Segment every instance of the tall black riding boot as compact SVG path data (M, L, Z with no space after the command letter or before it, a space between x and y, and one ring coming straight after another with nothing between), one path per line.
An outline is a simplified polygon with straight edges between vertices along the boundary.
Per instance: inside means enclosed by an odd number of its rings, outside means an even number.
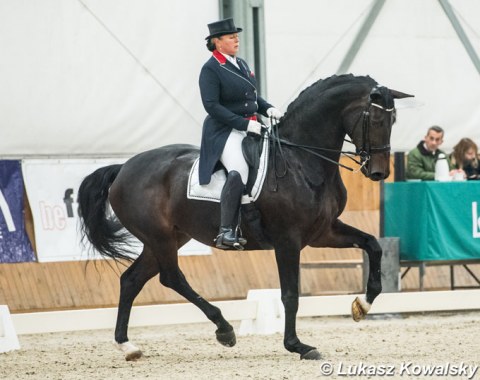
M241 176L237 171L232 171L228 173L226 182L222 190L220 206L221 210L221 220L219 233L215 240L216 247L222 249L229 249L233 248L239 250L243 250L243 246L247 243L246 239L242 238L239 231L238 224L239 210L244 189L244 185L242 181Z

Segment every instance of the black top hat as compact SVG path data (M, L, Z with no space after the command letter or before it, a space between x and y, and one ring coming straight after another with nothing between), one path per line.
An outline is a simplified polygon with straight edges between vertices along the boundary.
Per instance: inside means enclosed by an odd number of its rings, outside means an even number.
M225 19L215 22L208 24L209 31L210 35L205 38L206 39L217 37L228 34L232 34L240 32L244 29L236 27L232 18Z

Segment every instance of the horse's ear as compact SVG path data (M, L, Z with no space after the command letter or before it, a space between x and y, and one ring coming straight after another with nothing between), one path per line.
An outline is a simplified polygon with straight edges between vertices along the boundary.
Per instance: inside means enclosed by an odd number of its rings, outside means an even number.
M393 98L396 99L400 99L410 97L414 97L414 95L407 94L405 93L390 89L390 92Z

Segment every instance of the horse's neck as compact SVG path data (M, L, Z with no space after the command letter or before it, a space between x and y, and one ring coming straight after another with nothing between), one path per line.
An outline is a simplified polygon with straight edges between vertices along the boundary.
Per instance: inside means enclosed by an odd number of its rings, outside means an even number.
M332 118L321 121L315 121L315 119L305 118L300 119L298 118L285 119L283 123L279 125L279 133L280 137L290 142L301 145L306 145L314 147L337 150L341 149L345 137L345 133L341 127L341 123L337 118L336 123Z
M326 120L324 125L312 126L308 126L304 124L285 123L279 126L279 132L280 138L294 144L304 146L305 149L297 147L288 150L290 158L294 161L301 164L302 170L300 174L309 178L308 182L317 183L337 183L340 177L338 174L340 168L334 163L339 161L345 135L340 126L340 120L334 126L331 121Z

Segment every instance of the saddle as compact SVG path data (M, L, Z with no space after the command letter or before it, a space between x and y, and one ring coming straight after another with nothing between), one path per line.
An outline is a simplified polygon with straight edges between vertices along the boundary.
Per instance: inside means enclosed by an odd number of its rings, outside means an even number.
M260 160L263 150L263 140L262 136L252 134L248 133L246 137L242 141L242 152L245 159L249 167L249 173L247 182L246 187L246 193L251 196L251 193L257 177L260 164Z
M251 166L246 188L247 190L242 199L242 205L256 201L260 194L267 174L269 143L268 138L247 136L242 145L247 163ZM187 198L192 199L216 202L220 203L221 192L226 180L226 172L224 168L217 168L220 170L215 170L208 185L200 185L199 181L198 166L199 158L193 164L189 176L187 190Z

